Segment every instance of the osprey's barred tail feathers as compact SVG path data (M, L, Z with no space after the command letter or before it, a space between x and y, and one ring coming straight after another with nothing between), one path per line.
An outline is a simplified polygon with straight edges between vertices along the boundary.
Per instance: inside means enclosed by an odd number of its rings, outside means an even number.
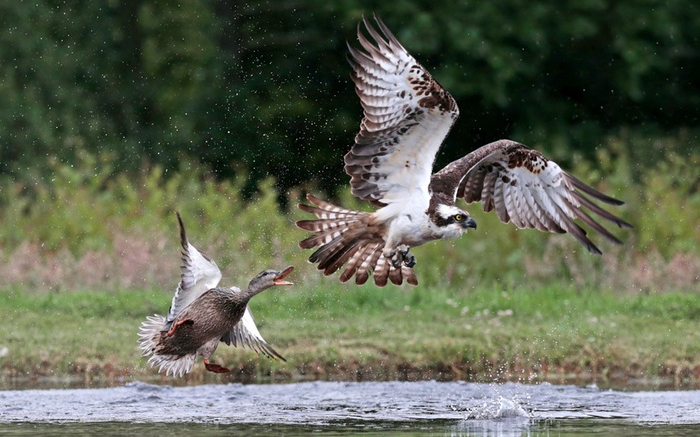
M156 315L149 317L140 325L139 338L140 347L143 351L142 355L147 356L151 355L147 362L153 367L158 367L158 372L165 370L167 375L182 376L191 371L195 361L196 353L185 355L162 354L158 353L160 341L162 335L162 330L166 320L164 316Z
M342 208L321 200L311 195L307 195L307 199L315 206L300 204L298 208L316 215L317 220L302 220L295 223L298 227L315 233L298 244L305 249L319 247L309 258L310 263L318 263L318 269L323 271L325 275L331 275L347 264L339 279L345 283L354 276L356 284L363 285L372 273L377 286L385 286L389 280L396 285L401 285L404 279L410 284L417 285L417 280L412 268L404 266L396 270L383 256L384 242L376 226L372 226L369 219L371 214Z

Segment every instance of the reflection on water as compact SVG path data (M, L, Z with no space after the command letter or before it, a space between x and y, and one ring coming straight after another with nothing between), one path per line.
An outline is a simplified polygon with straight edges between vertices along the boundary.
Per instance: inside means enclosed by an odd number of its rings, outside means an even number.
M441 423L393 423L365 424L361 426L350 424L337 424L322 426L288 425L189 424L161 423L135 423L131 424L115 423L27 424L0 424L0 433L4 436L22 436L49 435L62 436L99 435L103 437L122 435L190 437L195 436L204 437L242 435L261 436L303 436L320 434L325 437L359 435L364 437L379 436L383 437L396 436L404 437L421 436L500 436L504 437L555 436L570 435L578 437L597 437L601 436L634 437L697 436L700 429L691 425L670 425L648 426L610 421L574 421L538 422L528 425L507 420L487 423L462 422L457 424Z
M54 434L91 434L114 435L128 433L138 435L230 435L237 432L255 435L300 435L312 432L327 435L499 435L503 436L576 434L581 435L694 435L700 431L700 391L662 392L623 392L599 389L594 386L584 388L546 384L535 385L420 382L376 382L360 383L314 382L282 385L245 385L237 384L176 387L131 382L121 387L96 389L0 391L0 434L24 435L50 432Z

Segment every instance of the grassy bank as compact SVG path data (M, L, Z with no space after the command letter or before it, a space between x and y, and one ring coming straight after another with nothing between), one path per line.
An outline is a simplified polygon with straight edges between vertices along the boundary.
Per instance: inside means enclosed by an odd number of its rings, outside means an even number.
M672 293L647 296L626 296L554 287L531 290L470 290L425 288L379 289L372 287L346 287L329 280L311 289L301 285L282 290L267 291L253 300L253 307L262 335L288 359L287 363L271 361L237 349L220 346L213 359L236 370L227 376L205 374L200 361L184 382L253 381L313 379L371 380L376 379L504 380L535 381L577 377L583 381L607 382L613 379L671 377L678 384L697 384L700 373L700 294ZM87 383L117 377L148 379L157 375L140 355L136 342L138 325L147 315L167 311L171 295L163 291L28 293L20 289L0 290L0 317L5 327L0 338L0 349L7 348L7 353L0 357L0 372L5 386L17 378L79 376Z

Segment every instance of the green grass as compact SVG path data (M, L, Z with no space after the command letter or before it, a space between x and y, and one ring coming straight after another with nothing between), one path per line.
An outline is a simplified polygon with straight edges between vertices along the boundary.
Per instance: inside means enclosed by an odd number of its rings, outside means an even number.
M314 288L299 286L266 291L251 302L261 334L289 361L277 362L222 345L212 359L235 370L227 376L206 374L200 362L187 378L188 382L326 379L364 380L369 379L517 380L526 381L575 377L600 381L631 377L674 377L677 383L696 378L700 369L700 294L672 293L647 296L627 296L554 287L531 290L463 290L416 287L378 289L373 286L342 286L329 278ZM163 291L33 293L7 288L0 291L0 317L5 326L0 335L0 347L9 351L0 361L2 379L78 375L90 381L96 378L148 378L157 375L140 355L136 340L139 323L149 314L166 312L172 295Z

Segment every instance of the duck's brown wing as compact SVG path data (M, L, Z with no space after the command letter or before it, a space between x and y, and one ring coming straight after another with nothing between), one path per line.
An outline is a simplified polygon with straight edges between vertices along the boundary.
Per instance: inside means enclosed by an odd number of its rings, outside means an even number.
M228 345L247 347L258 353L274 359L278 359L286 362L286 360L266 342L259 332L255 324L252 313L247 305L244 315L240 321L228 332L220 340Z
M187 238L184 225L181 216L177 212L178 223L179 223L183 265L181 267L181 278L172 301L171 306L166 317L166 321L163 330L168 330L180 312L204 293L209 290L216 287L220 281L222 276L221 272L216 264L213 260L190 244Z

